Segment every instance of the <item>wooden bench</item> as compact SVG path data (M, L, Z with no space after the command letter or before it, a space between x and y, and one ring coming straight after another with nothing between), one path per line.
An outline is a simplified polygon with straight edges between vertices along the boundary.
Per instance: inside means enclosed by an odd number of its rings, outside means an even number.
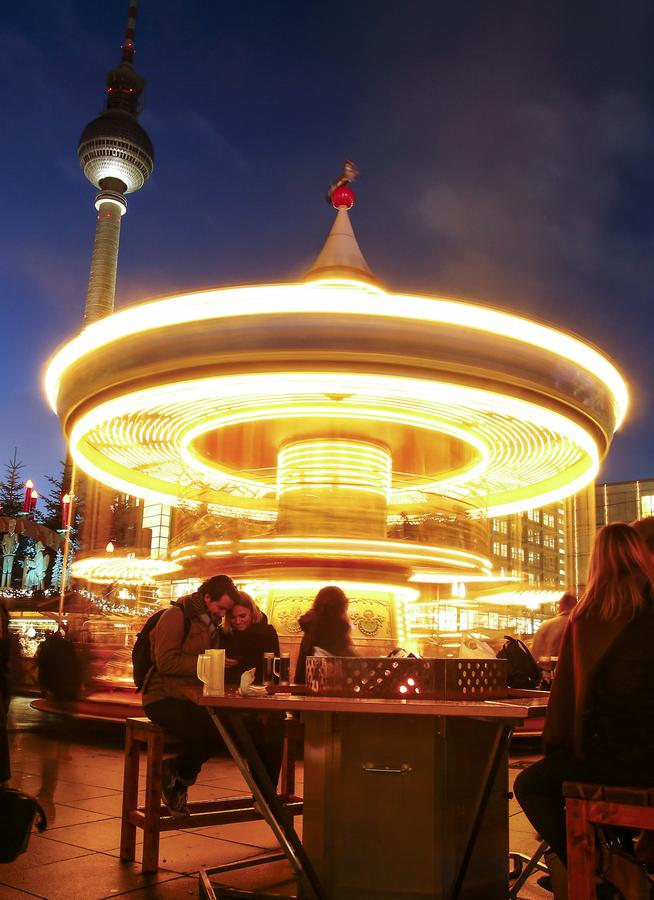
M162 764L165 756L170 756L180 744L158 725L146 718L127 718L126 729L120 857L124 861L134 861L136 853L137 828L142 829L144 834L142 861L142 872L149 873L158 871L160 831L204 827L210 825L254 821L263 818L255 808L251 795L209 801L189 802L190 816L174 817L161 802ZM301 735L302 723L288 718L285 725L284 746L280 784L280 798L290 816L302 815L303 799L295 795L295 767L297 742ZM144 807L138 807L140 752L146 751L146 786Z
M597 848L595 825L618 826L635 829L654 830L654 788L621 787L571 782L564 782L563 793L566 799L566 808L568 891L571 900L596 900L596 873L598 869Z

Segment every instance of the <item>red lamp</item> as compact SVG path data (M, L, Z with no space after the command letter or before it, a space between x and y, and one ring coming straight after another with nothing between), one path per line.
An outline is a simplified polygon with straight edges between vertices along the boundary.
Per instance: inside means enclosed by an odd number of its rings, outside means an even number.
M31 507L31 501L32 491L34 487L32 480L27 480L25 484L25 492L23 510L26 513L30 511Z
M30 494L30 501L29 512L33 511L36 507L39 495L36 490L32 490Z
M62 529L68 529L70 522L70 509L71 499L70 495L67 493L62 496L61 501L61 511Z

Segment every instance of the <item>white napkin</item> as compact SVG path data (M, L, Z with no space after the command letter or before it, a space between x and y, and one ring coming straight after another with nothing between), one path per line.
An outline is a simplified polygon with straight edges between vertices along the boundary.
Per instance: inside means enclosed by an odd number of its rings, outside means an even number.
M255 668L251 668L243 673L240 680L239 692L243 697L261 696L266 695L267 692L265 686L258 686L253 683L256 676L256 672Z

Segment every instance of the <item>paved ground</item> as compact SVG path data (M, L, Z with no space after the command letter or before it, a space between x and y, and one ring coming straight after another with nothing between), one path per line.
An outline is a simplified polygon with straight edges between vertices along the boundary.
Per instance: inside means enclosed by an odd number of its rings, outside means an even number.
M31 711L27 698L17 698L12 705L10 731L13 776L12 785L39 797L50 819L47 832L32 835L28 851L11 864L0 865L0 900L36 897L51 900L99 900L127 895L134 900L173 900L198 896L197 868L201 865L214 865L250 856L277 845L265 822L247 823L162 833L159 872L152 876L140 875L140 864L122 864L118 858L122 777L122 727L64 720ZM190 799L202 800L245 793L244 784L232 761L220 758L204 766L199 783L190 789ZM287 897L294 892L289 869L284 862L230 874L230 885L244 889L263 889ZM510 803L511 849L532 853L536 845L534 833L513 799ZM519 896L525 900L552 898L531 879ZM524 748L512 756L511 778L529 757L529 748ZM300 771L298 789L301 794L302 775Z

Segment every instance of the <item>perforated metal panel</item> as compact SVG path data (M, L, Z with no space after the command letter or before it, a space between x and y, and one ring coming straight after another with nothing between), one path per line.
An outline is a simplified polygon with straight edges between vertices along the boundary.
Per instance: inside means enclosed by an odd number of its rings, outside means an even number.
M307 657L306 683L308 694L328 696L418 699L482 700L504 698L507 692L507 669L505 660L485 659L447 659Z

